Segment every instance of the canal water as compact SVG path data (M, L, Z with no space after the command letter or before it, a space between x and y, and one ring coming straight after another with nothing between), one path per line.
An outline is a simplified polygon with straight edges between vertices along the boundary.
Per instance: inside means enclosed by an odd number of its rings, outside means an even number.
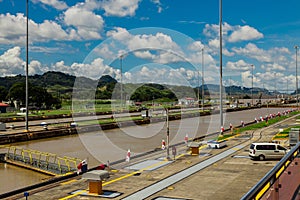
M149 151L161 147L162 140L167 140L167 126L166 122L160 122L142 126L122 127L120 129L104 130L87 133L80 133L76 135L38 140L12 144L13 146L17 146L25 149L29 149L52 153L62 157L66 156L83 159L87 159L89 167L94 167L102 163L112 162L121 159L125 159L128 150L130 150L132 156L141 153ZM190 138L202 136L211 133L220 131L220 114L205 116L185 119L173 121L169 121L169 126L170 144L175 144L184 141L186 134ZM0 194L45 180L50 177L45 175L6 164L0 163ZM229 128L230 123L234 126L240 125L242 120L246 123L252 121L256 118L270 114L284 111L286 108L263 108L229 113L224 113L224 120L225 128ZM3 152L5 148L0 146L0 151Z

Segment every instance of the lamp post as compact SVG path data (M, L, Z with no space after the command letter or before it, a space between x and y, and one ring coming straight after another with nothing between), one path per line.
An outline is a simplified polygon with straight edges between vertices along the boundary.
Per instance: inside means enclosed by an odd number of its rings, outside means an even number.
M120 90L121 95L120 93L121 97L120 96L121 100L121 109L123 106L123 90L122 75L122 66L123 62L122 64L123 59L123 55L120 55L120 74L121 72L120 76L121 74L120 80L121 78L120 82L121 80L121 90L120 88L121 92Z
M25 71L26 78L25 82L26 86L25 91L26 95L25 96L25 105L26 109L25 120L25 131L27 131L29 130L28 123L28 114L29 110L28 112L29 97L28 92L29 88L27 87L29 87L28 82L28 15L29 11L28 6L28 1L30 0L26 0L26 73Z
M198 84L197 82L198 88L198 93L197 91L198 95L197 93L197 99L198 103L197 101L198 105L198 109L199 108L200 94L200 69L198 68L197 72L198 70Z
M277 91L276 93L277 89L277 83L276 76L276 72L274 73L275 85L275 92L274 90L275 98L275 102L277 102Z
M252 65L252 84L251 93L252 103L252 107L254 105L253 100L253 69L254 65L252 63L251 67Z
M296 51L296 105L298 110L298 73L297 70L298 72L297 67L297 60L298 48L299 48L296 44L294 47Z
M202 111L204 111L204 48L202 48Z
M222 100L223 102L222 93L222 0L219 0L219 15L220 19L219 26L219 35L220 39L219 37L220 47L220 127L223 126L223 104Z
M286 80L286 88L287 86L286 93L286 98L288 101L288 77Z

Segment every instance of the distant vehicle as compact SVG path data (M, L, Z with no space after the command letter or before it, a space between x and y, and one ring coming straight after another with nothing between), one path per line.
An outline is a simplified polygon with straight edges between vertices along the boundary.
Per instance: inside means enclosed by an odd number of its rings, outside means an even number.
M23 108L20 108L20 110L22 113L26 112L26 108L25 107L21 107Z
M219 141L213 140L211 140L207 142L207 144L209 148L213 148L217 149L222 148L226 146L227 146L226 141L226 140Z
M289 152L289 150L282 146L278 144L274 143L252 143L250 146L249 152L249 156L253 159L257 160L274 159L280 159L285 156L285 154Z

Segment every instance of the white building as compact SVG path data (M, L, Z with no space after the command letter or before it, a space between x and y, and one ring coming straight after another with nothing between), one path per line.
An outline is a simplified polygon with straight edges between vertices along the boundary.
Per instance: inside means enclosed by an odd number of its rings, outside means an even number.
M186 105L184 106L189 105L194 105L196 103L195 98L187 97L186 98L178 99L178 104L181 105Z

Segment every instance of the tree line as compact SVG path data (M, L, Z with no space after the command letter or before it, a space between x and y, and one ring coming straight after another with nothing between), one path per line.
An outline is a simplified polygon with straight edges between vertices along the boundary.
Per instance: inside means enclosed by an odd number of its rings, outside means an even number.
M30 83L29 82L28 89L28 101L30 106L34 108L41 109L41 108L46 109L50 109L55 108L57 109L61 107L61 101L59 98L55 97L49 93L48 93L46 89L40 86L34 86ZM26 101L26 84L23 82L19 82L15 83L7 90L4 86L0 86L0 100L10 102L11 106L15 106L20 107L24 106ZM16 103L17 105L14 104Z

